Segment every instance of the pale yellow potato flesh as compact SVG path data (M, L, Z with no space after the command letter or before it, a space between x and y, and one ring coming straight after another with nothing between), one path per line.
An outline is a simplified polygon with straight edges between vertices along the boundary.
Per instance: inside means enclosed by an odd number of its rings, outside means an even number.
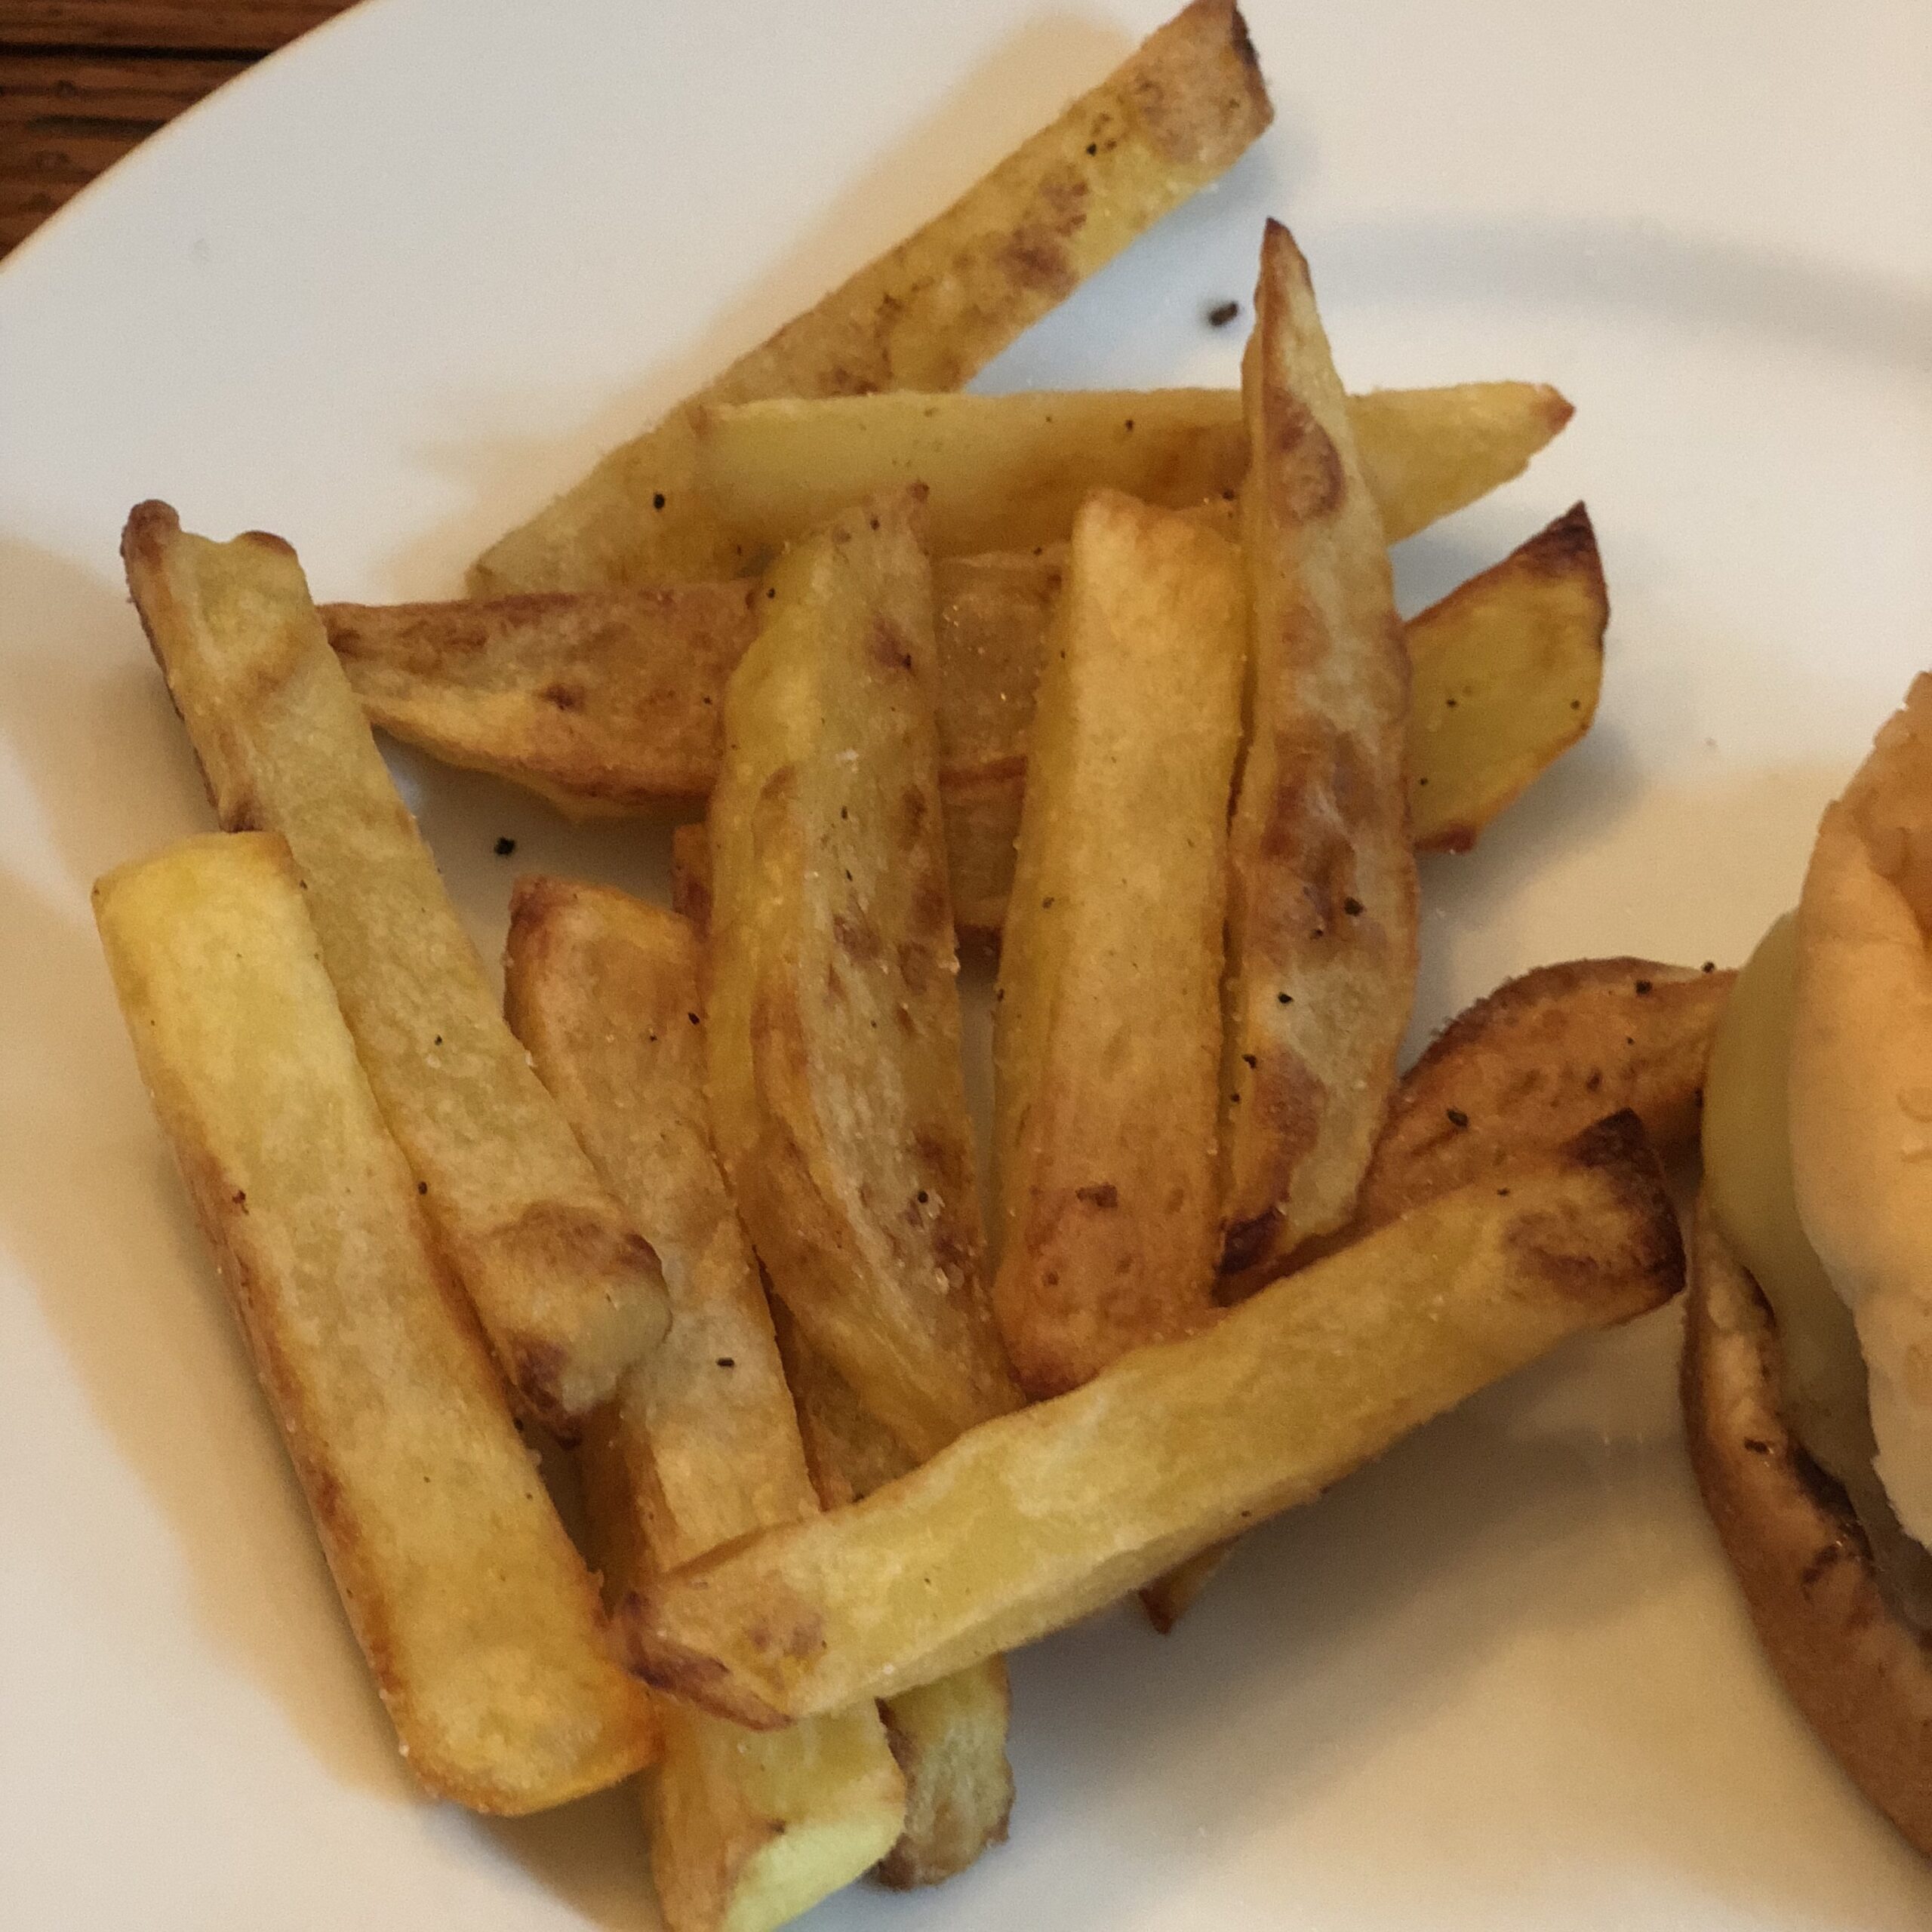
M1248 440L1238 389L1180 389L1145 391L1031 391L994 396L898 391L876 395L707 405L697 414L700 485L750 554L772 552L819 525L846 505L889 488L921 481L929 489L929 541L936 556L1023 552L1067 540L1081 501L1096 490L1114 488L1155 506L1179 509L1235 496L1248 466ZM1502 381L1349 398L1365 474L1391 543L1475 500L1516 475L1567 422L1571 408L1556 391L1541 385Z
M1241 558L1235 545L1174 514L1106 491L1089 497L1075 523L1066 583L1038 685L1010 914L1004 930L994 1033L995 1149L1004 1239L992 1294L1002 1338L1022 1387L1037 1398L1077 1386L1131 1348L1186 1334L1214 1315L1220 1212L1216 1154L1229 798L1239 737L1248 626Z
M481 1810L518 1814L547 1807L617 1781L649 1760L657 1741L648 1700L610 1658L595 1585L566 1535L511 1417L488 1352L438 1255L411 1169L384 1123L326 972L306 891L282 838L260 832L204 836L109 874L95 888L95 916L139 1064L312 1512L325 1553L411 1771L428 1790Z
M940 809L930 571L917 534L916 492L852 511L790 552L772 574L760 635L727 687L725 756L707 820L712 903L708 947L709 1074L714 1129L735 1198L776 1291L808 1337L915 1458L1017 1401L988 1305L974 1152L964 1100L955 947Z
M992 1845L1004 1841L1014 1795L1013 1775L1005 1750L1011 1697L1004 1660L994 1656L901 1696L884 1697L879 1706L906 1786L906 1828L873 1875L888 1886L903 1890L938 1883L965 1869ZM825 1508L843 1507L907 1473L914 1465L897 1440L867 1412L842 1377L812 1349L781 1308L774 1310L775 1324L815 1485Z
M1683 1253L1675 1213L1639 1125L1619 1115L1514 1179L1506 1194L1486 1183L1446 1197L1257 1295L1196 1336L1135 1351L1073 1393L978 1426L915 1472L853 1506L759 1537L650 1584L626 1607L620 1623L632 1666L666 1690L752 1724L771 1725L931 1680L1075 1620L1254 1521L1310 1498L1416 1426L1580 1331L1628 1319L1667 1300L1682 1283Z
M712 1152L706 1099L697 937L679 917L606 888L531 878L516 887L506 959L506 1002L514 1027L606 1180L657 1247L672 1302L667 1340L586 1429L581 1456L593 1543L612 1598L733 1538L816 1512L817 1505L756 1266ZM709 1715L666 1703L660 1711L661 1759L641 1793L654 1879L669 1932L744 1932L780 1925L851 1881L888 1854L903 1831L906 1789L875 1708L865 1702L778 1733L753 1734Z
M1412 999L1417 960L1417 878L1408 814L1409 661L1393 601L1386 538L1364 472L1303 257L1285 228L1268 225L1243 379L1253 456L1242 503L1253 631L1247 743L1232 823L1221 1143L1223 1169L1222 1271L1235 1289L1263 1278L1307 1241L1345 1224L1383 1123Z
M508 1029L429 851L394 785L312 603L295 553L278 538L251 533L223 545L183 533L168 506L147 503L131 514L122 542L130 589L224 828L275 830L294 851L331 981L385 1118L414 1170L432 1221L510 1382L532 1413L565 1434L663 1334L668 1314L657 1260L603 1185Z
M485 553L470 573L473 595L723 578L743 568L738 548L697 486L691 403L957 387L1146 229L1223 174L1269 124L1272 113L1244 23L1232 0L1194 0L1109 76L998 165L952 205L736 361L653 429L611 453L577 486Z

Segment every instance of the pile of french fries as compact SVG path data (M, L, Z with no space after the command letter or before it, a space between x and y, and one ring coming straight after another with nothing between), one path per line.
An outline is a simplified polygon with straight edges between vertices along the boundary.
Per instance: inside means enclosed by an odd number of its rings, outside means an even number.
M793 322L478 561L464 601L317 608L288 545L260 534L214 543L148 503L127 524L128 581L223 829L109 874L96 889L99 928L140 1065L301 1478L344 1604L411 1768L428 1791L490 1812L532 1811L637 1774L652 1878L672 1932L775 1927L867 1871L898 1887L944 1879L1004 1836L1012 1799L1005 1651L1136 1591L1169 1628L1234 1537L1571 1335L1654 1309L1679 1286L1682 1251L1653 1148L1688 1138L1724 976L1621 959L1546 968L1473 1009L1398 1081L1417 964L1417 849L1462 849L1591 722L1607 608L1581 505L1419 617L1396 615L1388 546L1516 475L1570 414L1555 391L1525 382L1346 395L1294 239L1268 227L1240 390L964 397L956 386L1137 234L1227 168L1272 112L1232 0L1198 0L951 208ZM556 878L518 884L500 1011L371 726L589 815L703 801L675 842L675 910ZM992 1186L980 1175L964 1094L959 933L998 938ZM521 1429L576 1445L590 1542L566 1535Z

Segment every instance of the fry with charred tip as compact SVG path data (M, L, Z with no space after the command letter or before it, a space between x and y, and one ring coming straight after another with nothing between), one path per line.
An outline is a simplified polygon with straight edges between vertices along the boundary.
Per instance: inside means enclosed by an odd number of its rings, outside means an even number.
M707 820L712 888L708 971L709 1078L715 1131L734 1193L775 1291L808 1337L916 1459L1018 1401L989 1307L974 1154L964 1096L955 949L940 810L930 572L918 534L915 491L854 509L790 552L771 576L761 631L727 688L725 756Z
M1075 522L1067 577L1038 692L1011 911L1004 931L995 1024L995 1131L1004 1241L992 1298L1002 1337L1021 1384L1036 1398L1075 1388L1131 1347L1183 1334L1212 1315L1219 1219L1215 1158L1228 801L1239 731L1247 621L1240 554L1225 538L1118 493L1090 497Z
M1232 0L1194 0L1109 75L995 166L955 203L735 362L691 399L693 402L957 387L1147 228L1226 171L1269 124L1272 112L1245 24ZM724 577L743 566L739 549L697 485L696 438L688 403L651 430L609 454L582 482L485 553L470 573L475 595Z
M412 1172L387 1130L326 974L304 885L280 836L260 833L204 835L110 874L95 888L95 917L143 1075L234 1306L342 1598L411 1770L429 1791L485 1811L520 1814L555 1805L621 1780L651 1757L656 1740L648 1700L609 1657L595 1586L558 1520L509 1412L487 1348L445 1274Z
M1682 1283L1683 1252L1674 1209L1639 1124L1620 1115L1517 1177L1504 1196L1486 1181L1445 1197L1253 1297L1193 1337L1137 1350L1072 1393L977 1427L917 1471L853 1506L761 1536L647 1585L619 1617L632 1666L661 1687L752 1726L769 1726L935 1678L1075 1620L1247 1525L1311 1497L1421 1423L1578 1333L1627 1320L1669 1300Z
M1264 239L1254 325L1242 372L1252 450L1242 512L1253 627L1249 700L1251 727L1232 826L1222 1124L1223 1243L1220 1267L1235 1293L1308 1240L1346 1223L1384 1117L1411 1005L1416 967L1417 880L1406 804L1409 666L1393 599L1384 533L1366 484L1304 261L1287 230L1271 222Z
M532 1414L565 1434L662 1335L668 1318L657 1260L603 1186L505 1023L427 848L395 787L312 605L295 553L280 538L250 533L224 545L183 533L171 508L149 502L131 513L122 541L128 585L224 828L278 831L293 851L331 980L384 1116L414 1169L426 1209L510 1381Z
M516 1031L608 1183L655 1243L674 1309L669 1337L587 1429L580 1454L595 1551L614 1597L736 1537L815 1513L817 1506L758 1271L712 1152L704 1088L697 938L680 918L608 888L534 878L516 887L506 958L506 1004ZM753 1736L703 1712L667 1700L660 1710L663 1752L641 1792L656 1888L669 1932L758 1932L791 1919L888 1855L902 1834L906 1789L877 1710L865 1701L777 1733Z

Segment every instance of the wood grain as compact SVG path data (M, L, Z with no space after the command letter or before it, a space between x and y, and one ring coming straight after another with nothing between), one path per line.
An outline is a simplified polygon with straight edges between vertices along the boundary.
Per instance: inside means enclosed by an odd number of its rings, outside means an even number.
M0 0L0 256L10 251L79 189L166 122L262 57L341 9L341 0Z

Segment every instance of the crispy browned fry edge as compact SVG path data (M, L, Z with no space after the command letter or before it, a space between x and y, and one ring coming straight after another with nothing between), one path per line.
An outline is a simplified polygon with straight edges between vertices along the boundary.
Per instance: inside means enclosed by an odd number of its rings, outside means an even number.
M965 1108L952 931L939 802L929 568L918 539L915 490L856 509L790 552L772 574L764 627L727 688L727 751L708 820L713 906L707 953L710 1093L719 1152L772 1286L814 1343L915 1455L929 1454L973 1422L1017 1402L987 1304L974 1148Z
M681 918L607 888L528 877L515 887L506 957L506 1000L513 1025L607 1182L658 1247L674 1315L667 1340L586 1428L580 1455L593 1547L613 1595L737 1537L815 1512L817 1505L755 1260L711 1148L699 1001L700 943ZM709 1715L673 1705L661 1711L662 1761L641 1792L656 1887L670 1932L775 1924L858 1877L900 1836L906 1806L895 1752L876 1714L863 1705L755 1739Z
M1391 1220L1431 1196L1486 1177L1562 1143L1604 1108L1632 1109L1660 1149L1672 1153L1690 1145L1699 1128L1703 1076L1716 1024L1736 974L1619 957L1564 962L1537 968L1507 983L1465 1011L1438 1035L1402 1080L1358 1200L1355 1233Z
M147 502L130 513L122 543L130 591L224 828L275 829L290 842L341 1007L386 1118L416 1172L431 1220L511 1383L528 1410L564 1435L663 1334L668 1317L657 1259L605 1189L508 1029L417 824L398 795L311 602L295 553L281 538L252 532L223 545L184 533L170 506Z
M1405 624L1411 679L1407 755L1411 834L1417 851L1466 851L1484 829L1593 724L1600 692L1609 604L1593 527L1580 501L1498 563L1460 586Z
M1248 623L1241 557L1235 545L1176 514L1105 491L1088 497L1075 523L1066 582L1041 674L995 1017L995 1137L1004 1238L992 1300L1020 1385L1036 1398L1075 1387L1131 1348L1186 1334L1213 1315L1220 1216L1215 1141L1221 1034L1220 991L1228 804L1239 737Z
M1005 1746L1011 1698L1004 1660L994 1656L903 1695L881 1700L888 1739L906 1783L906 1822L899 1840L874 1873L881 1883L897 1890L927 1886L955 1875L1006 1837L1015 1789ZM868 1412L841 1376L812 1349L780 1305L774 1309L774 1327L796 1404L806 1457L820 1501L829 1509L859 1500L910 1471L912 1461L896 1438Z
M1383 1121L1411 1001L1416 964L1417 884L1405 778L1410 674L1379 515L1367 488L1304 260L1286 229L1271 221L1266 232L1244 380L1253 447L1242 506L1254 629L1248 741L1231 828L1223 1118L1224 1276L1253 1279L1273 1260L1346 1220Z
M1465 1010L1439 1035L1401 1081L1347 1230L1322 1245L1337 1248L1436 1195L1541 1158L1582 1130L1605 1107L1632 1111L1663 1154L1681 1152L1696 1137L1710 1041L1736 974L1620 958L1565 962L1540 968L1509 982ZM1226 1552L1225 1547L1204 1552L1144 1589L1142 1602L1156 1629L1169 1631L1199 1595Z
M1194 0L1109 75L1005 158L952 206L735 362L691 401L956 388L1145 229L1225 171L1269 125L1272 114L1246 26L1232 0ZM725 533L694 489L695 443L687 404L656 429L608 454L583 482L484 554L471 572L475 594L728 576L737 567Z
M208 835L109 874L94 888L95 917L142 1072L310 1507L325 1554L411 1770L430 1791L482 1810L518 1814L552 1806L619 1780L650 1759L657 1742L649 1707L608 1659L595 1589L534 1472L485 1345L432 1240L411 1173L383 1121L322 964L301 880L277 834Z
M1624 1321L1666 1300L1682 1283L1683 1251L1675 1213L1640 1124L1627 1114L1600 1123L1560 1154L1515 1175L1506 1191L1482 1183L1441 1198L1254 1297L1195 1337L1136 1351L1073 1393L977 1427L912 1474L851 1507L755 1538L646 1586L620 1614L632 1666L662 1687L755 1727L775 1725L891 1685L919 1683L1073 1621L1245 1525L1309 1498L1414 1427L1578 1331Z

